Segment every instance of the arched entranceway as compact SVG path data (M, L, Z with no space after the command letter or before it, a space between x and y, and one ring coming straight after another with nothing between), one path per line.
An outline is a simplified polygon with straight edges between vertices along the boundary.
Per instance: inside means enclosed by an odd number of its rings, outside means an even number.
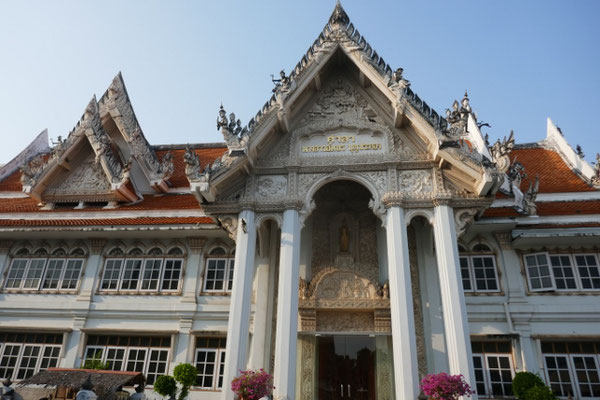
M371 192L361 184L348 180L335 180L320 187L314 194L314 210L306 220L301 235L299 310L300 319L298 348L300 361L297 384L300 399L351 399L370 400L391 398L393 391L393 373L391 339L390 308L385 250L385 232L370 207L372 196Z

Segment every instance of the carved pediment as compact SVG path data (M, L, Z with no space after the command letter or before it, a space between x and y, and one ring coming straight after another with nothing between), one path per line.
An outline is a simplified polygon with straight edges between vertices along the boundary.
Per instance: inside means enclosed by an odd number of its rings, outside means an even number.
M301 279L299 295L300 299L300 308L323 308L346 309L363 309L382 308L389 307L389 297L386 285L380 287L377 283L366 277L359 274L352 270L331 267L320 271L309 283Z
M111 194L111 186L100 164L94 161L94 155L90 154L77 168L72 171L63 179L54 181L43 194L43 198L51 197L66 196L85 197L106 196Z

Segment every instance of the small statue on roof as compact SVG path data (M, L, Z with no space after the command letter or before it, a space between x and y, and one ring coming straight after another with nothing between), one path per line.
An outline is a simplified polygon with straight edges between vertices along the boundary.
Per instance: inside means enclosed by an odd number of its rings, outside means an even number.
M492 161L496 164L498 171L502 173L506 173L510 166L510 162L509 155L514 147L515 141L514 135L514 131L511 130L510 134L508 138L505 136L501 142L499 138L489 149L492 157Z
M523 200L523 212L529 215L537 215L537 207L535 203L539 189L539 175L536 175L534 182L530 182L528 189L524 195Z
M273 93L275 93L280 89L284 87L289 83L290 79L286 76L285 72L286 71L282 69L279 74L280 78L275 80L274 75L271 74L271 78L273 83L275 86L273 90Z
M220 129L227 144L230 154L236 153L238 155L245 152L247 146L248 138L247 129L242 128L240 119L236 119L236 115L233 112L229 114L229 121L226 117L227 113L222 104L219 110L219 115L217 119L217 130Z
M468 116L472 110L469 102L467 90L460 104L456 99L452 105L452 110L446 108L446 119L450 127L444 130L444 134L451 139L460 139L467 131Z
M51 141L53 146L52 149L52 158L60 158L66 149L66 142L67 142L66 138L64 139L59 134L56 141L53 140Z
M410 85L410 81L407 80L403 78L403 68L399 67L393 72L392 77L393 81L400 84L403 88L411 86Z
M600 186L600 153L597 153L596 158L596 162L594 165L594 175L591 179L591 181L592 185L596 186Z

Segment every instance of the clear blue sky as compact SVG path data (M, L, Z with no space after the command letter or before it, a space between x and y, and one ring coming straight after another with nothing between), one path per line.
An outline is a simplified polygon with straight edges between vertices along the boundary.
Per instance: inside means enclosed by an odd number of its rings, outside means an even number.
M9 161L43 129L48 127L50 136L66 135L78 120L93 94L101 96L117 73L121 70L144 134L152 144L223 141L214 126L220 102L246 123L271 95L272 84L269 76L284 68L289 72L321 31L335 5L335 0L273 1L107 1L4 1L0 2L0 163ZM581 144L589 161L600 151L600 130L597 117L600 105L600 0L472 1L380 1L344 0L342 4L356 27L392 68L402 66L416 93L441 113L468 88L472 106L482 121L491 123L490 137L494 139L515 130L518 143L543 139L548 115L561 127L571 145Z

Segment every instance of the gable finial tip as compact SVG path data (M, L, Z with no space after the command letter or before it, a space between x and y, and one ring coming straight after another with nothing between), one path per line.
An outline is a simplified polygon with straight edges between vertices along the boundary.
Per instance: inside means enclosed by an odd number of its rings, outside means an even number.
M329 24L331 25L336 24L340 24L345 26L348 25L349 21L350 21L348 16L341 4L340 0L336 0L336 5L332 14L329 20Z

